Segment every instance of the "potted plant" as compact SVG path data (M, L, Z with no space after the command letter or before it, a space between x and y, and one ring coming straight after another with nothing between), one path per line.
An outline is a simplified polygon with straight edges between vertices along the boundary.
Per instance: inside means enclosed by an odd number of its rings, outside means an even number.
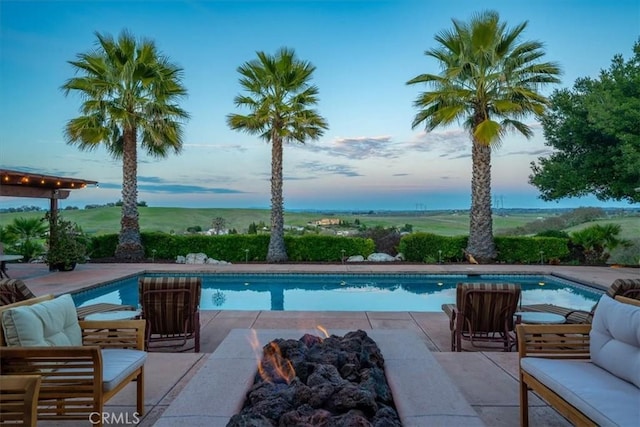
M70 221L66 221L59 216L52 222L50 222L50 229L48 241L49 247L46 257L46 261L51 270L70 271L74 269L77 263L84 263L87 258L87 252L88 240L86 235L78 225Z

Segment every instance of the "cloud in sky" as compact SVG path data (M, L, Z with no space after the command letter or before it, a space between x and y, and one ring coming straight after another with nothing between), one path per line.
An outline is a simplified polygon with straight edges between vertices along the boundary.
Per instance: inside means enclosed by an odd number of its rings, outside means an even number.
M470 156L471 150L471 142L467 131L462 129L449 129L451 130L435 131L428 132L422 131L415 134L413 139L406 144L407 149L424 152L431 152L439 154L439 157L454 158L461 158Z
M345 157L349 159L360 160L377 157L382 158L397 158L400 153L398 150L398 143L392 141L391 136L379 136L369 137L364 136L360 137L352 137L346 138L340 137L336 138L328 144L312 144L298 145L298 147L303 147L313 152L323 153L333 157Z
M536 149L526 150L512 151L504 153L503 155L517 155L538 156L548 156L555 152L551 149L540 149L534 148Z
M213 149L221 151L230 152L245 152L249 149L245 146L240 144L220 144L198 143L187 143L183 144L183 148L196 148Z
M319 161L311 161L309 162L302 162L298 164L298 168L308 171L315 174L332 175L342 175L348 177L353 177L364 176L357 172L353 166L344 164L333 164L323 163Z
M151 176L138 176L138 190L150 193L159 193L182 194L186 193L199 194L245 194L247 192L229 188L209 187L198 185L191 185L177 184L163 178ZM122 184L106 182L98 185L104 189L122 189Z

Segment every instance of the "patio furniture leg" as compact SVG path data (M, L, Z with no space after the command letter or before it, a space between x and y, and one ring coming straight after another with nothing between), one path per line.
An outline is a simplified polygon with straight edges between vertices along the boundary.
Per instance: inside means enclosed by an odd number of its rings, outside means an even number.
M523 380L522 372L520 375L520 393L519 391L520 397L520 427L528 427L528 388L527 384Z
M138 376L136 380L137 394L137 412L139 416L144 415L144 379L144 367L142 367L142 371Z

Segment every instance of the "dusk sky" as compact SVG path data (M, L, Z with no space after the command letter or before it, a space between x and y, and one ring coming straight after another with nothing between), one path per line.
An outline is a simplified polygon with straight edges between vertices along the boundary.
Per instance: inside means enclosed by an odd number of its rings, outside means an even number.
M100 187L74 191L61 207L114 202L121 198L122 163L112 160L104 149L84 153L66 144L62 133L66 122L79 114L80 98L72 93L66 98L59 87L75 73L67 61L95 47L95 31L116 36L125 28L138 38L153 39L160 51L185 70L183 82L190 95L180 104L192 117L184 126L184 152L157 161L140 153L138 174L139 198L150 206L268 208L270 204L270 145L254 136L230 130L225 116L237 112L232 99L241 92L237 67L263 51L272 54L281 47L294 48L298 57L317 66L313 82L320 89L317 109L330 125L321 140L284 147L284 200L286 209L465 209L470 206L471 144L466 132L456 127L427 132L410 127L416 111L412 102L425 87L404 84L420 73L439 73L438 65L423 52L435 46L434 35L451 27L451 18L467 21L474 13L489 9L496 10L510 26L529 21L523 38L543 41L547 54L545 60L558 62L563 70L562 83L543 92L548 95L554 88L571 87L578 77L597 77L600 70L608 68L615 53L629 58L640 33L640 3L636 0L440 1L423 0L371 1L70 1L0 1L0 167L98 181ZM546 203L539 199L537 189L529 184L530 162L549 153L539 124L529 119L536 136L529 140L509 134L492 156L493 196L503 208L604 206L639 207L625 202L600 202L591 197ZM47 200L2 198L2 206L47 205Z

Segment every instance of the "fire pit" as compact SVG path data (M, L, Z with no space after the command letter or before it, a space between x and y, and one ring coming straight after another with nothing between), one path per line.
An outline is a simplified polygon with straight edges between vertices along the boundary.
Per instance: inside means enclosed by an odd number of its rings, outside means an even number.
M317 330L309 329L233 329L171 403L154 425L154 427L225 427L232 416L240 412L246 400L247 391L254 386L256 371L256 355L249 343L252 337L257 337L262 344L278 338L285 339L299 339L304 333L317 334ZM385 361L385 372L403 427L419 427L431 425L463 426L467 427L484 425L479 417L447 375L415 331L396 329L377 329L366 332L380 348ZM345 335L350 331L342 330L333 330L336 335Z
M335 335L323 338L307 333L298 340L276 339L264 346L254 383L247 393L247 397L241 411L230 419L226 427L261 426L353 426L362 427L371 426L400 427L401 423L393 403L392 393L385 378L383 357L378 346L364 331L359 330L340 337Z

